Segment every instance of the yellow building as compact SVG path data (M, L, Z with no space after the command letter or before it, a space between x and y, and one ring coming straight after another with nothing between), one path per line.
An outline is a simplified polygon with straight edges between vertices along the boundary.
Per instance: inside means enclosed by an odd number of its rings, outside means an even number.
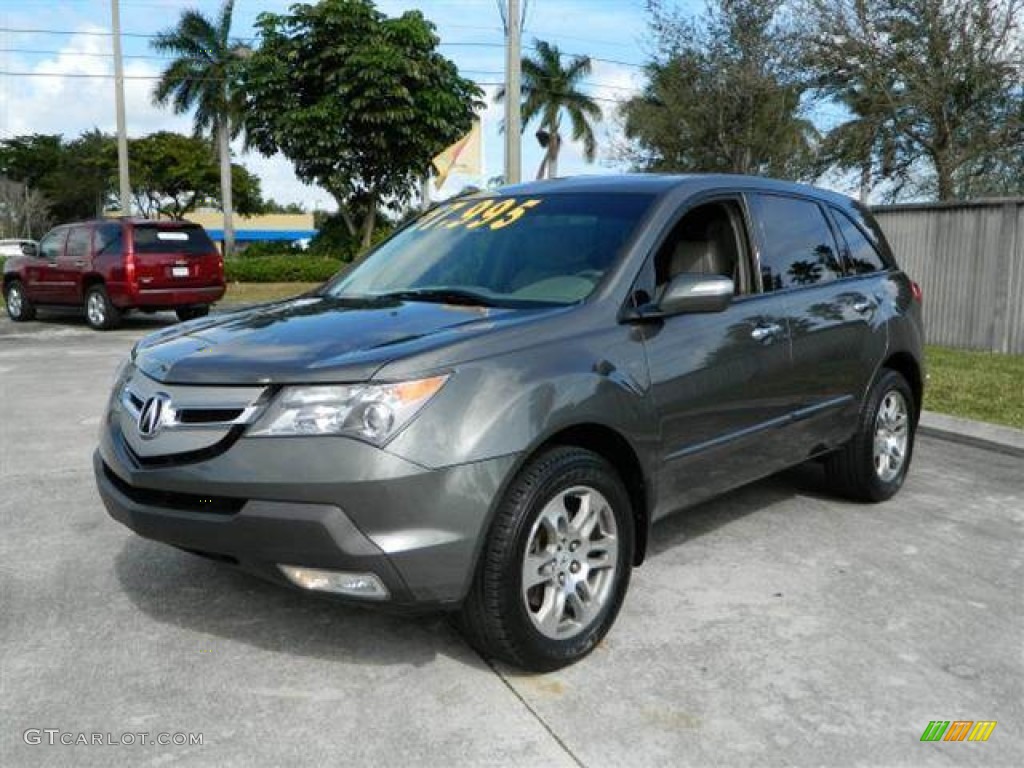
M236 245L241 247L254 242L292 242L309 239L317 235L312 212L301 214L271 214L252 216L234 215L234 224ZM185 219L202 225L212 239L220 245L223 241L223 215L220 211L206 209L190 212Z

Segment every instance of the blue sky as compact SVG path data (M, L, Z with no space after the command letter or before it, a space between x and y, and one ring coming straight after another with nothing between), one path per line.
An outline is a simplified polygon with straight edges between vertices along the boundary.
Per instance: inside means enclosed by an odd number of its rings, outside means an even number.
M112 132L114 121L111 45L109 0L0 0L0 133L2 137L34 132L73 135L95 127ZM641 66L646 58L646 17L643 0L529 0L523 39L527 46L536 37L556 44L565 52L591 55L595 62L585 87L605 109L606 118L598 130L600 156L594 165L584 163L579 146L566 143L560 162L560 174L606 173L617 169L608 152L616 134L615 103L635 92L641 81ZM162 129L190 131L189 119L152 106L149 96L156 75L165 63L149 49L147 36L173 25L182 9L196 7L213 16L219 9L220 0L121 0L123 46L126 57L128 130L133 137ZM417 8L437 25L443 53L456 62L463 74L485 85L503 80L503 35L497 0L427 0L418 3L401 0L379 0L378 7L389 16ZM244 154L239 159L263 179L264 194L281 202L301 202L310 207L333 208L327 193L299 184L284 157L268 159ZM234 34L241 39L252 36L255 17L262 11L285 11L291 0L235 0ZM502 139L497 130L502 108L491 103L484 112L486 175L502 173ZM523 136L523 178L533 177L542 157L530 129ZM441 193L442 197L479 180L453 176ZM682 6L696 6L698 0L683 0ZM484 86L490 97L494 85Z

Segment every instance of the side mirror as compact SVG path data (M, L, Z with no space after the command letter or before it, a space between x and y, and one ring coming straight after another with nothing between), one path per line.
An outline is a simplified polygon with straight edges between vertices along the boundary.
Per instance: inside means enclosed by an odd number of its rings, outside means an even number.
M732 278L720 275L696 273L682 273L672 279L655 305L659 315L668 316L686 313L709 313L722 311L728 307L734 295L734 283Z
M21 251L24 256L32 257L36 257L38 254L38 246L33 243L21 243Z

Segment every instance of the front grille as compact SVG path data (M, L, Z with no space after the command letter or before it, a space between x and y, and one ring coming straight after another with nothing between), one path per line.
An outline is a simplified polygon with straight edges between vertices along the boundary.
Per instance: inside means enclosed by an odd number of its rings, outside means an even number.
M178 410L177 414L178 422L182 424L219 424L232 423L244 413L244 408L195 408Z
M200 495L136 487L129 484L119 477L105 462L103 466L105 475L115 488L126 497L139 504L182 511L220 515L231 515L240 511L248 500L232 497Z

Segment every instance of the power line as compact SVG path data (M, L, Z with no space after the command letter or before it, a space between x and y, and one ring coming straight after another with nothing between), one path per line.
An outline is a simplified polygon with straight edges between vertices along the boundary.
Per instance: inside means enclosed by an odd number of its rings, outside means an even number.
M103 52L91 52L60 50L52 50L21 48L0 48L0 53L17 53L33 55L66 55L78 57L112 58L115 54ZM169 61L172 57L168 55L158 55L154 54L144 55L140 54L136 55L129 55L125 54L122 58L129 59L145 59L152 60Z
M100 37L111 37L113 33L108 31L88 30L77 31L39 28L26 28L0 27L0 33L55 35L72 36L76 35ZM578 57L587 57L591 60L644 70L647 65L622 60L596 56L586 53L571 51L560 51L563 55ZM504 48L504 44L497 42L473 41L454 41L448 42L440 41L438 47L469 47ZM122 32L120 36L144 39L154 39L160 36L156 34L133 32ZM258 38L252 37L233 38L245 42L254 42ZM526 50L537 51L536 47L524 44L522 48Z

